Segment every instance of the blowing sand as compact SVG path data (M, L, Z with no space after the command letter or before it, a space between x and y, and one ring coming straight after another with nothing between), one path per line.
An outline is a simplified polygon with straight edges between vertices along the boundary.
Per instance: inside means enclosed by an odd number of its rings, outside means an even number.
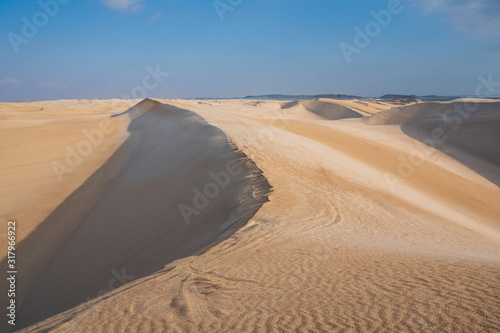
M479 100L474 112L455 113L466 101L421 103L405 106L379 102L322 100L290 102L234 100L146 100L142 101L84 100L0 104L0 186L2 223L15 218L20 231L18 238L18 330L22 332L254 332L500 331L500 202L498 147L500 143L500 102ZM54 166L68 165L68 151L85 152L84 141L92 143L92 152L71 161L69 171Z

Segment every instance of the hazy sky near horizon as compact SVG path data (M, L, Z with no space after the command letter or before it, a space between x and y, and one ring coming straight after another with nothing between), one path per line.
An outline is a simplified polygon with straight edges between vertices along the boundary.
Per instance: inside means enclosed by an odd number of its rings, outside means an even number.
M493 78L500 82L500 0L404 0L398 5L396 0L198 0L68 0L14 1L0 0L0 101L67 98L155 97L162 98L216 97L238 97L269 93L296 94L338 93L374 97L389 93L404 94L473 95L480 76ZM372 12L379 13L379 23Z

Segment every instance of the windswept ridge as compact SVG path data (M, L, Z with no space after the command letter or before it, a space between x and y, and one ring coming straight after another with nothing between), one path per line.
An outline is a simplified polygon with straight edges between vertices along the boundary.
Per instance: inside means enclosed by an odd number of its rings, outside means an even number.
M266 201L270 186L260 170L244 153L235 150L222 131L208 124L195 113L151 100L145 100L119 116L132 118L128 129L130 136L111 159L49 216L36 231L39 241L62 221L78 222L78 228L34 283L19 312L18 327L24 327L55 315L122 285L152 273L174 260L196 252L246 223ZM115 175L104 184L95 181L109 168L119 168ZM98 195L93 200L79 201L93 192ZM86 206L75 210L82 203Z

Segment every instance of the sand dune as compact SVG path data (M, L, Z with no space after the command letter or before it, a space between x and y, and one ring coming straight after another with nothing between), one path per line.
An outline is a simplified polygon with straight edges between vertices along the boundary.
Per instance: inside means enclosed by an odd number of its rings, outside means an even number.
M367 118L365 123L373 125L399 125L405 134L443 152L466 165L494 183L500 187L500 126L500 102L492 100L465 100L446 102L437 102L417 104L385 111Z
M287 103L282 106L282 109L287 109L299 107L302 107L306 110L321 117L321 118L329 120L334 120L352 118L360 118L364 116L357 112L338 104L321 102L322 101L311 100L305 101L299 101Z
M32 233L38 242L46 244L61 226L69 221L76 227L76 231L57 235L66 242L43 268L28 273L38 275L23 303L19 316L20 326L31 324L71 308L108 290L112 278L115 286L121 282L119 276L127 282L151 274L173 260L199 250L233 228L246 222L266 199L269 187L257 168L240 152L235 152L223 134L191 112L164 106L157 102L145 100L126 113L116 117L131 117L129 128L130 136L105 164L91 176L46 219ZM19 255L26 254L31 244L20 243ZM202 211L205 218L198 218Z
M404 105L409 103L405 100L395 101L390 101L368 100L340 100L324 98L318 99L323 102L327 102L336 105L343 106L350 109L358 112L364 115L369 115L377 113L384 110L390 109L391 107Z
M429 332L500 331L500 219L500 188L478 168L487 165L498 171L496 156L499 102L482 102L457 129L444 127L449 140L434 148L424 139L442 124L439 119L453 103L422 103L401 107L379 104L368 107L386 110L369 117L359 117L370 112L362 106L328 101L295 102L232 100L145 100L133 107L123 107L121 113L109 106L104 108L104 115L81 116L82 120L100 116L120 124L103 153L89 160L89 166L77 174L85 178L72 192L70 183L58 186L66 190L46 206L51 212L30 233L52 250L37 264L26 265L26 291L19 317L27 327L20 332L330 332L423 331ZM210 173L226 170L228 163L238 163L242 170L186 225L178 204L193 202L195 188L201 189L214 178ZM0 131L23 137L21 122L33 122L26 118ZM27 201L20 195L7 207L24 207ZM28 237L18 250L27 257L30 244ZM10 167L22 174L28 173L17 164ZM2 188L2 194L20 184L13 181L9 188ZM39 146L41 150L50 151L50 146ZM48 153L47 160L59 158ZM419 160L417 153L427 154ZM35 181L44 175L33 175Z

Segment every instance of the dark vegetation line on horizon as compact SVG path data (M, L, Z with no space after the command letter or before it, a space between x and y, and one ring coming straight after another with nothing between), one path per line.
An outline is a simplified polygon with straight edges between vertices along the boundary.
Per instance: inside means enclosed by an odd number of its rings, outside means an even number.
M500 99L500 96L482 96L460 95L453 96L427 95L422 96L414 95L388 94L378 97L366 97L354 95L336 94L301 95L274 94L269 94L265 95L250 95L243 97L191 97L181 98L175 97L171 98L157 97L147 97L140 100L151 98L151 99L192 100L238 100L242 99L249 100L288 100L292 101L297 100L312 100L324 98L343 100L410 100L433 101L449 101L464 98L496 99ZM22 103L48 101L67 100L96 100L123 99L118 97L100 97L98 98L64 98L42 99L32 99L8 101L0 101L0 103Z

